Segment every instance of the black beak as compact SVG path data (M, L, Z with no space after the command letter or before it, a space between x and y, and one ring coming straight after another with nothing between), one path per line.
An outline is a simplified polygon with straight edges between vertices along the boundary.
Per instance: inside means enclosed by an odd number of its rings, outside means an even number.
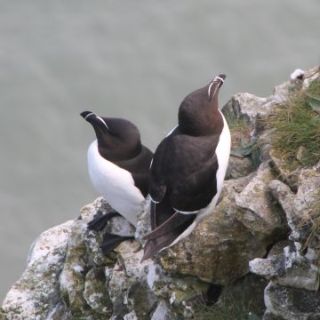
M223 85L225 78L226 80L226 75L224 74L220 74L216 77L219 82L219 88Z
M212 96L213 96L217 93L217 89L220 89L223 84L226 77L226 75L224 74L220 74L216 76L215 76L213 80L209 83L208 88L208 94L209 102L212 98Z
M84 111L80 113L80 114L85 120L91 124L96 132L98 131L107 132L109 131L109 128L107 124L104 119L100 117L94 113L90 111Z
M89 111L84 111L79 114L84 118L84 119L88 121L88 118L92 116L96 117L96 116L93 112Z

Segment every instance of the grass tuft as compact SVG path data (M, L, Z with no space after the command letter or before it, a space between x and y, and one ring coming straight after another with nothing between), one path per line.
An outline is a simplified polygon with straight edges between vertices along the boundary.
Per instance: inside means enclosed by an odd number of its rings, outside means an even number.
M293 95L286 104L281 106L271 117L271 125L276 129L273 135L273 145L277 153L290 164L298 161L304 166L312 166L320 160L320 115L314 106L315 106L315 102L320 96L320 79L316 79L310 84L309 88Z
M231 285L224 288L218 300L215 304L209 306L204 304L199 303L195 311L194 319L201 320L260 320L265 310L265 307L263 297L264 289L267 284L267 280L252 274L249 274Z
M223 297L219 302L212 306L200 305L198 307L195 314L197 320L236 320L234 319L241 320L256 320L261 319L261 317L252 312L248 311L253 308L251 307L252 301L247 302L244 298L242 299L234 299L231 297Z

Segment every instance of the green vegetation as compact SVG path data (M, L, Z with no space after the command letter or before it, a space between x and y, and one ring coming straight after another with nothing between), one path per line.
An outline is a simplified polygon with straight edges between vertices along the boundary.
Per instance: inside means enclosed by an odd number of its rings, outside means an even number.
M229 287L228 286L224 288L218 300L214 305L208 306L204 303L199 303L195 311L194 319L201 320L260 320L265 310L263 295L264 289L267 284L267 280L252 274L248 274L243 278L234 283Z
M238 297L235 299L229 296L230 297L223 297L219 302L212 306L200 305L197 309L195 315L195 319L200 320L236 320L234 319L241 320L258 320L262 318L249 310L252 310L252 301L246 301L244 297L242 299Z
M304 166L308 166L313 165L320 160L320 79L317 79L312 82L307 90L298 92L293 94L286 104L281 106L271 117L271 125L276 129L273 136L273 143L275 150L288 164L297 162Z

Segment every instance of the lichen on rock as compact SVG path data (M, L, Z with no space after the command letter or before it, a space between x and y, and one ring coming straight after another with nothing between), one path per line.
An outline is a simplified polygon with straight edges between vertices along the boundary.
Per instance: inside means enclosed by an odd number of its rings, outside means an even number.
M267 307L269 313L273 314L280 317L285 320L306 319L320 319L320 297L319 293L292 287L281 286L274 283L270 282L265 290L265 303Z
M189 237L161 254L161 261L163 268L167 271L195 276L207 282L224 285L228 284L244 275L248 272L248 262L254 257L261 257L265 255L268 247L274 240L275 231L281 235L286 229L285 223L277 215L277 211L272 211L272 202L265 198L264 191L267 187L271 177L267 179L264 175L258 175L226 181L222 200L214 210L213 214L207 217L194 231ZM258 190L256 194L252 194L249 203L246 197L248 184L255 180L261 188L259 189L254 182L254 189ZM255 212L239 206L238 199L243 204L254 203L261 206Z
M286 216L290 233L289 238L291 242L283 248L282 252L275 255L270 253L268 257L263 259L259 258L254 259L249 263L251 271L270 280L271 281L265 291L265 302L267 309L264 319L273 319L272 316L281 316L281 319L319 319L320 315L318 306L319 302L319 291L320 280L319 276L320 268L320 240L319 236L320 226L319 221L320 195L319 191L320 181L320 162L312 167L301 169L297 178L298 184L298 189L296 193L292 192L289 186L278 180L274 180L270 182L269 186L271 193L281 206Z
M14 284L6 296L2 306L5 315L7 319L44 319L56 305L60 302L59 276L64 264L67 246L71 230L72 221L69 221L59 226L54 227L42 233L35 242L31 250L29 255L26 269L19 280Z

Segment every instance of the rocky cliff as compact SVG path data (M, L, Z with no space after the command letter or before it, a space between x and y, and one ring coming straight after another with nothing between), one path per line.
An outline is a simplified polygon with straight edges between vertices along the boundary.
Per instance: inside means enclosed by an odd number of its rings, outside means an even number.
M46 319L50 320L89 319L161 320L188 319L320 319L319 271L320 245L320 156L315 148L310 149L308 144L313 138L320 146L320 130L294 150L293 156L278 142L281 129L279 122L285 112L289 120L293 117L292 105L296 98L304 98L311 114L312 125L319 120L320 92L308 89L320 81L319 68L314 68L303 75L298 73L290 80L275 88L274 93L265 99L246 93L238 93L222 108L231 127L233 142L231 160L221 200L212 214L205 219L188 238L162 253L155 259L142 262L142 236L149 230L148 211L148 200L135 232L121 217L115 217L106 228L110 231L124 230L128 233L135 233L136 240L124 242L110 255L104 257L100 249L102 234L87 230L86 225L97 212L108 212L111 208L100 198L82 208L78 219L65 222L42 233L31 248L26 269L19 280L12 286L3 303L0 313L0 319ZM314 162L303 163L309 154Z

